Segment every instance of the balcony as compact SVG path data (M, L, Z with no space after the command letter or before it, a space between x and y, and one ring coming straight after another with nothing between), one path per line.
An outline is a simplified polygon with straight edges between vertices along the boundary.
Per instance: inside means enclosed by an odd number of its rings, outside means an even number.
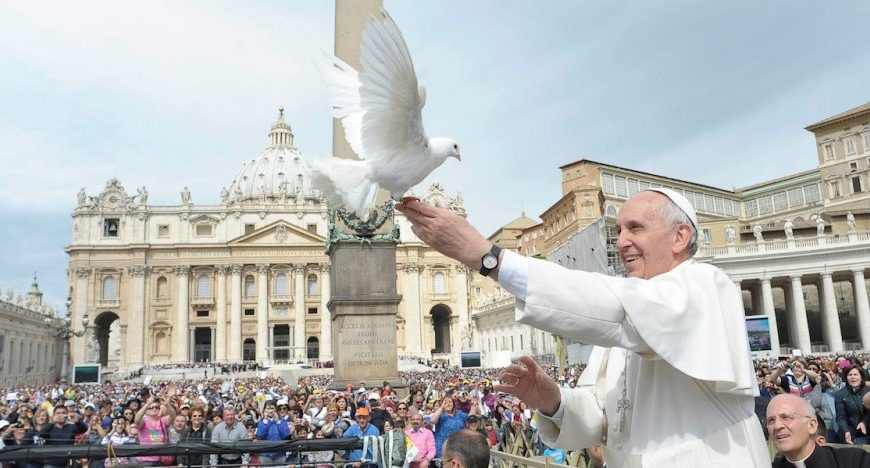
M761 255L768 253L793 252L798 252L836 247L844 247L852 245L859 245L870 244L870 231L863 231L807 237L796 237L792 239L782 239L759 242L749 242L713 247L701 247L698 252L697 257L718 259L722 258L743 257Z
M120 299L98 299L96 302L96 308L116 308L120 307Z
M293 298L291 294L270 294L270 303L275 305L284 304L292 304Z
M202 296L196 297L191 298L191 305L197 306L210 305L214 305L214 296Z

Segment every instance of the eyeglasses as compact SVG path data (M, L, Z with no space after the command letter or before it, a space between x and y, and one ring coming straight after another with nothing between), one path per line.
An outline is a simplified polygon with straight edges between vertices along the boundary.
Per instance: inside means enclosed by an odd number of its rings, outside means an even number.
M157 406L150 406L146 409L151 410L159 409L159 407Z
M193 414L192 416L191 414L191 418L203 418L203 415L197 414Z
M401 410L406 410L409 408L405 407L399 407L396 409Z
M773 427L778 419L783 425L789 426L795 422L799 418L803 418L812 419L812 416L803 415L799 415L795 413L787 413L783 414L771 416L765 419L765 422L768 428Z

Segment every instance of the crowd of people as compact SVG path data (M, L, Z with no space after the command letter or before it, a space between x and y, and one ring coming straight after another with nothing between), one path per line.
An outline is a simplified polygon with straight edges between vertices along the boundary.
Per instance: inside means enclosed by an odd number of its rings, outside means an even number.
M147 384L135 381L107 382L98 386L53 385L0 389L9 399L0 405L0 435L5 446L86 444L100 446L131 444L156 445L185 441L230 442L245 440L267 440L332 439L384 434L397 430L405 433L415 448L409 461L413 468L427 468L432 461L442 457L441 446L451 434L468 427L484 436L491 447L501 447L509 434L523 433L533 441L535 426L532 410L513 396L493 391L493 385L498 383L499 369L437 369L400 373L407 390L399 392L387 382L372 388L362 382L331 391L332 376L310 375L290 384L279 378L234 378L231 373L203 378L161 381L157 375ZM193 455L170 460L166 457L109 458L106 462L78 460L83 465L136 463L194 465L355 462L372 455L359 451L295 453L273 452L215 455ZM583 367L575 364L559 374L552 365L547 369L566 386L575 385ZM30 460L10 465L34 468L53 466ZM555 457L563 461L566 454L553 453Z

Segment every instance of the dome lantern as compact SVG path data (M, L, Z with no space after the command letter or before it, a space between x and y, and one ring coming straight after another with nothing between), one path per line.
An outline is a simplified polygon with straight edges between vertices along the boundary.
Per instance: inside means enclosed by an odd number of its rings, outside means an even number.
M293 147L293 134L290 125L285 122L284 115L284 109L283 106L279 108L279 114L278 118L272 127L269 135L270 137L270 147L285 146Z

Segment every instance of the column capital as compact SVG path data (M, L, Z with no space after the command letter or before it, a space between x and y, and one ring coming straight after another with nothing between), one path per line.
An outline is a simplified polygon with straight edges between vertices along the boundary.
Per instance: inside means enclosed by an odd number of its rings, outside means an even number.
M463 264L460 263L455 265L455 270L459 273L463 273L467 275L469 272L469 268Z
M408 272L418 272L423 270L423 266L419 264L415 263L404 263L402 266L403 271Z
M849 270L855 275L859 274L863 274L865 269L864 267L856 267Z
M270 265L266 263L259 263L257 264L256 265L256 269L258 273L263 274L267 274L269 271Z
M127 267L127 273L135 277L143 276L151 271L151 267L146 265L132 265Z
M766 284L769 286L771 282L772 278L768 276L762 276L759 280L762 284L762 285Z
M234 275L239 275L241 274L243 269L243 265L241 264L230 264L229 267L230 272Z
M301 263L295 263L290 265L291 270L295 273L300 273L298 274L304 273L305 269L305 264Z
M791 281L793 282L796 280L801 281L802 277L802 275L800 274L789 274L788 276Z
M171 267L171 272L177 276L188 276L190 273L190 269L191 269L190 265L175 265Z
M321 263L317 265L322 273L329 273L331 270L331 264L327 262L328 263Z
M227 271L231 268L231 265L225 264L218 264L220 265L215 265L215 271L217 275L225 275Z
M826 271L820 273L821 278L832 278L833 273L831 272Z
M78 278L85 278L89 277L92 272L92 268L83 267L79 267L75 269L75 273Z

